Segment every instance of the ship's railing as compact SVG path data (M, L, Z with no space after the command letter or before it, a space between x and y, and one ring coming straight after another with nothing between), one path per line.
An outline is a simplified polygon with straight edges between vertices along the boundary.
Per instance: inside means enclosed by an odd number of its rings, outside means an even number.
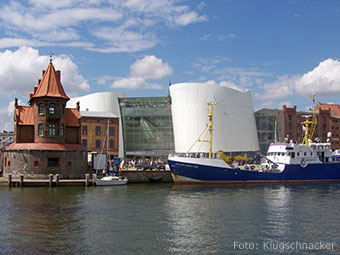
M183 153L172 151L169 152L169 157L177 157L194 158L209 158L209 153L207 152L199 152L198 154L194 152L184 153ZM212 158L217 158L217 153L212 153L211 159Z

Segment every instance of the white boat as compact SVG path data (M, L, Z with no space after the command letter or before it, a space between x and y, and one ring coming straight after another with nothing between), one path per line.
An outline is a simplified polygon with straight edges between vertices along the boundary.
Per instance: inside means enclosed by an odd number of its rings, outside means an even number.
M123 185L127 184L128 180L127 178L122 178L118 176L105 176L100 179L96 179L95 182L97 186L112 186Z

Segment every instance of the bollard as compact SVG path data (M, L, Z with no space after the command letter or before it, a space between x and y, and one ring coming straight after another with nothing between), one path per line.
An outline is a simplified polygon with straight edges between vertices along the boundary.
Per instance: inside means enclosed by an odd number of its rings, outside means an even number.
M23 187L24 183L24 174L20 174L20 186Z
M92 185L94 185L97 178L97 176L98 175L94 174L91 176L93 177L92 180Z
M85 176L85 185L88 186L89 186L90 180L90 176L91 175L87 174Z
M52 186L53 184L53 174L49 174L49 186Z
M60 175L58 174L55 175L56 186L58 186L60 178Z
M8 184L11 188L12 184L12 174L8 174Z

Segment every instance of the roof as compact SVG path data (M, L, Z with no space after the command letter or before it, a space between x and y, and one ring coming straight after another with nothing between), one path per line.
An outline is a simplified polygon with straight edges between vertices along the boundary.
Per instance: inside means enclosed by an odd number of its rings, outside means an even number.
M18 106L15 110L15 115L19 116L18 117L18 124L21 125L34 125L34 121L33 108L29 106ZM81 118L80 113L77 109L72 108L70 109L66 108L65 111L65 125L71 127L80 127L79 119Z
M106 118L119 118L116 115L111 112L92 111L82 111L80 113L82 118L83 117L94 117L99 118L97 117Z
M322 110L330 110L331 116L334 117L340 117L340 105L334 104L323 104L319 102L318 103L318 107Z
M39 84L37 89L33 95L32 98L45 97L53 97L62 98L68 100L69 100L69 98L66 94L61 83L59 78L52 63L50 63L47 69L44 73L43 77L40 83Z
M65 111L65 125L67 126L80 127L79 119L81 118L80 113L77 109L73 108L66 108Z
M83 146L82 146L78 144L65 144L47 143L12 143L6 148L7 152L9 150L56 150L60 151L69 150L78 150L82 151L84 150Z
M17 107L15 110L15 115L19 117L18 118L17 120L19 125L34 125L34 121L33 108L29 106L17 106Z

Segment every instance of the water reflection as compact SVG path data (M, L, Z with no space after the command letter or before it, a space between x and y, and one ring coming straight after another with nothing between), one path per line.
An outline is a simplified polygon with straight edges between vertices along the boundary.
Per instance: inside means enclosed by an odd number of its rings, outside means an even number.
M290 224L291 224L290 218L291 214L291 194L290 187L284 186L283 185L276 187L266 188L264 194L264 202L267 218L268 223L265 225L268 232L267 235L277 240L278 237L285 238L291 230Z
M335 242L339 246L338 240L340 216L340 184L286 185L183 186L173 188L173 185L130 185L118 187L101 187L15 188L0 187L0 254L136 254L141 255L176 254L264 254L264 249L254 251L236 250L233 247L234 242L254 242L260 244L264 241L304 241L311 242L324 241Z
M0 211L6 219L1 228L1 232L6 231L6 235L2 235L1 242L7 244L6 252L11 254L32 253L33 250L36 253L65 252L71 249L75 250L75 244L70 242L70 234L78 236L79 241L81 241L81 230L83 227L81 223L82 217L77 213L81 205L76 198L80 194L80 190L75 189L37 188L27 188L19 189L15 188L10 190L10 197L11 203L9 209Z

